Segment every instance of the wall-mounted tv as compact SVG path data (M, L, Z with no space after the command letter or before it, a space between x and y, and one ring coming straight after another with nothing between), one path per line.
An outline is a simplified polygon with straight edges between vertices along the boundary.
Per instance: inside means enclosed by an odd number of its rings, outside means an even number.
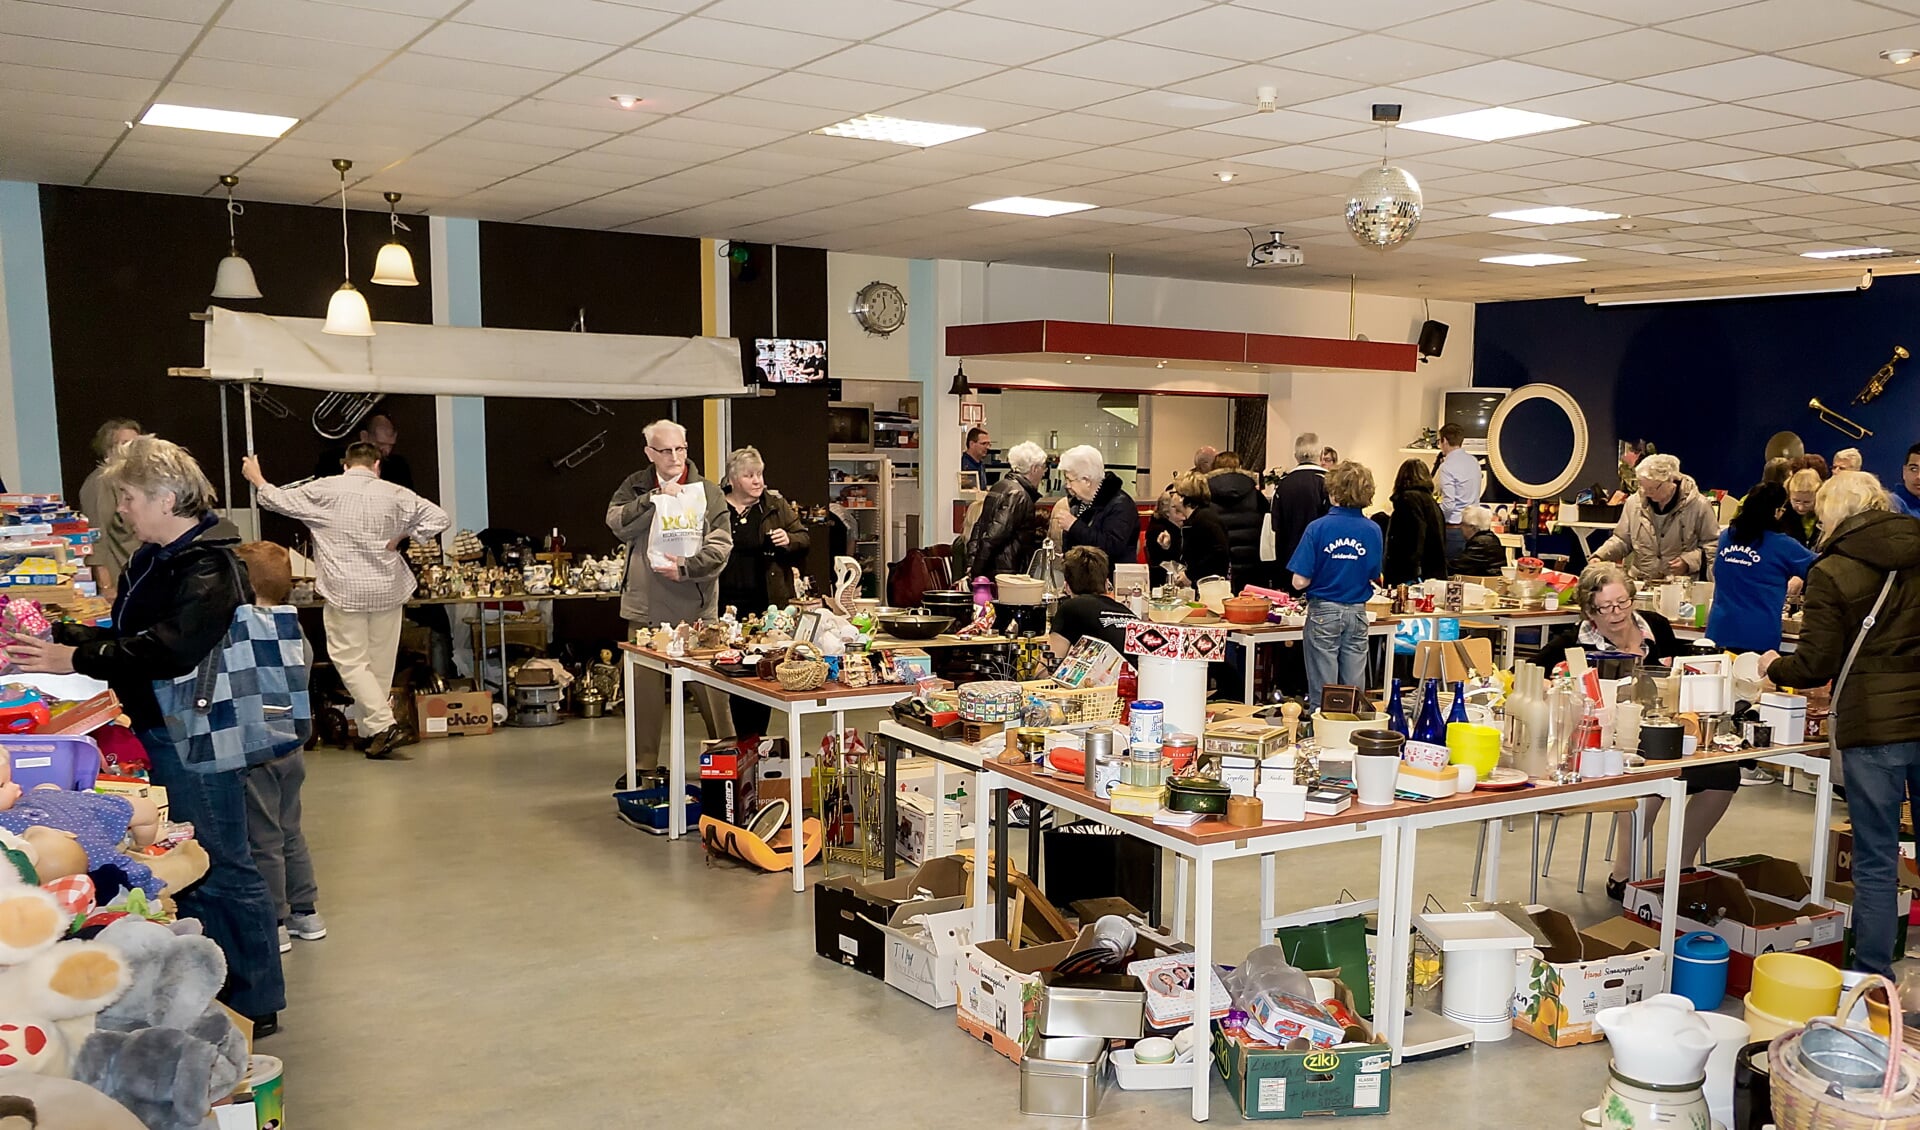
M800 339L755 339L757 380L764 385L824 383L828 378L825 341Z

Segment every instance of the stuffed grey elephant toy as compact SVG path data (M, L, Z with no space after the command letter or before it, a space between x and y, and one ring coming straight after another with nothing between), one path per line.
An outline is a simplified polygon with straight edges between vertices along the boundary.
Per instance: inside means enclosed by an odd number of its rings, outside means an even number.
M75 1061L73 1075L130 1108L150 1130L192 1130L206 1122L211 1103L235 1090L248 1068L245 1038L214 1000L227 975L224 957L216 944L205 937L178 934L167 927L130 916L112 923L97 938L118 950L133 969L133 984L127 993L97 1017L98 1030L88 1037Z

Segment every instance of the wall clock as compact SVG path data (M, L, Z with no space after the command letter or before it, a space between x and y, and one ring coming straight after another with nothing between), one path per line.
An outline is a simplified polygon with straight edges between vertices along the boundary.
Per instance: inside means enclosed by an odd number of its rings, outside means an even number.
M904 325L907 309L907 302L901 290L896 285L876 280L860 288L854 297L851 313L866 333L881 336L889 336Z

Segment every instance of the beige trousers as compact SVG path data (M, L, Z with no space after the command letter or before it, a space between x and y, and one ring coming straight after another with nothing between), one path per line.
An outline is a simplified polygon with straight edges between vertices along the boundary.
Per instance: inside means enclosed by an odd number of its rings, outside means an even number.
M636 674L636 701L629 704L628 712L636 731L636 749L637 765L640 770L659 769L663 731L669 715L668 682L664 674L642 667ZM708 736L718 738L730 738L734 735L726 694L714 688L697 684L692 686L694 702L705 719ZM697 743L688 742L689 748L698 749Z
M363 737L375 735L395 724L390 698L403 615L403 607L367 612L342 611L328 604L322 611L329 657L359 710L358 730Z

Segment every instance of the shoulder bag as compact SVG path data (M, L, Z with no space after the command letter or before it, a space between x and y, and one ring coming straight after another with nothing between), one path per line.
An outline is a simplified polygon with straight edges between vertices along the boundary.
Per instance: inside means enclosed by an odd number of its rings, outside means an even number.
M301 749L311 732L308 649L292 605L263 607L244 601L235 611L224 642L212 649L193 672L170 680L153 680L153 689L165 719L169 736L187 767L201 773L228 772L262 764ZM238 591L245 591L233 553L224 553Z
M1866 637L1875 625L1878 616L1896 580L1897 572L1889 572L1873 605L1865 618L1834 681L1827 729L1830 755L1835 761L1833 769L1836 773L1839 767L1837 760L1840 752L1837 739L1839 707L1844 683Z

